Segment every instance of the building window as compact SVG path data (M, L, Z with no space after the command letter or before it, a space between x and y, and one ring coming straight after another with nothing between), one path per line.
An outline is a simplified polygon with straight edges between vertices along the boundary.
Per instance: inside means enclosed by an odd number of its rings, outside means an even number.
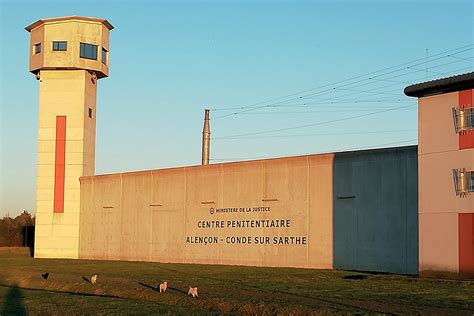
M82 43L80 43L80 57L83 58L97 60L97 45Z
M455 192L457 196L464 197L469 194L469 193L474 192L474 171L468 171L464 168L462 169L455 169L454 168L453 173Z
M453 107L452 110L455 132L458 134L464 134L468 132L470 130L474 129L474 108L469 108L459 107L461 108Z
M468 188L469 192L474 192L474 172L471 171L470 174L469 184Z
M92 108L88 108L88 114L89 118L93 118L93 109Z
M41 43L37 43L39 44L35 44L34 47L34 54L37 54L41 52Z
M52 47L53 51L66 51L67 49L67 42L65 41L53 41L53 45Z
M102 48L102 63L105 64L106 64L107 60L107 50L104 48Z

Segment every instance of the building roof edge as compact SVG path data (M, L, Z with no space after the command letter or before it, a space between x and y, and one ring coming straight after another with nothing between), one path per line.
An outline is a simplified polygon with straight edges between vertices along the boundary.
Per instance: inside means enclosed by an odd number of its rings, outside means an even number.
M50 18L40 19L24 28L29 32L30 32L37 27L45 23L52 22L71 20L79 20L86 21L99 22L103 24L110 30L111 30L115 27L105 19L95 18L91 17L77 16L64 16L66 17L62 17Z
M474 89L474 72L473 72L463 74L434 80L407 86L404 90L405 95L415 97L422 97L427 96L470 89Z

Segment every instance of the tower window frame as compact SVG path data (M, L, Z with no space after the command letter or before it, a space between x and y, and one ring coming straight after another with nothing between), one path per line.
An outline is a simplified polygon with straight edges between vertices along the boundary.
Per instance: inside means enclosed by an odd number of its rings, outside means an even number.
M107 65L108 50L103 47L102 48L101 60L104 65Z
M92 119L93 117L93 110L90 106L88 109L88 117Z
M36 43L38 44L34 44L33 49L33 54L35 55L41 53L41 43Z
M96 60L97 60L97 51L98 45L90 44L81 42L80 45L80 57L85 59Z
M55 51L67 51L67 41L53 41L52 44L52 50Z

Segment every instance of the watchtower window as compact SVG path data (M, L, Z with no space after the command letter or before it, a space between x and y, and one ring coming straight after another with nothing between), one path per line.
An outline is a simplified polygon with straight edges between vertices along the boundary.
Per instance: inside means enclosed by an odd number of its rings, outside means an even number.
M83 58L97 60L97 50L98 46L96 45L84 43L80 43L80 57Z
M102 48L102 63L105 64L106 64L107 60L107 50L104 48Z
M88 108L88 114L89 118L93 118L93 109L92 108Z
M39 44L35 44L34 47L34 54L37 54L41 52L41 43L37 43Z
M67 49L67 42L65 41L53 41L53 47L52 45L53 51L66 51Z

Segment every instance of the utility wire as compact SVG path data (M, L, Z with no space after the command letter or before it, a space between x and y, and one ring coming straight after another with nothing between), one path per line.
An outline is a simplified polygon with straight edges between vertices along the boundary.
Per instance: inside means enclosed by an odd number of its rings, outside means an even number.
M417 142L417 139L409 139L411 140L407 140L387 143L368 146L361 147L357 147L341 149L338 150L333 152L327 152L317 153L305 154L290 156L288 157L296 157L300 156L313 155L329 153L334 153L350 151L357 150L363 150L380 148L380 147L400 144L405 143ZM280 156L262 156L258 157L250 157L228 158L213 158L209 160L216 161L227 161L231 160L232 161L243 160L266 159L279 158L283 158ZM412 144L407 144L406 144L408 146Z
M376 90L378 89L382 89L388 87L394 86L393 83L392 85L388 85L374 89L370 91L364 90L342 89L339 90L345 90L352 91L358 93L383 94L388 94L396 96L400 96L400 94L384 92L378 92ZM248 112L253 111L260 108L274 108L280 106L280 104L285 101L281 101L278 103L272 104L259 107L256 107L238 112L230 114L225 115L215 118L216 119L227 116L234 115L235 115ZM327 91L323 91L319 92L320 96L322 94L332 93L335 91L325 90ZM355 87L364 86L370 83L364 83L366 84L361 84ZM306 96L305 98L312 98L307 96ZM301 97L297 99L301 99L305 97ZM375 90L376 92L371 92ZM404 75L408 75L406 74L401 74ZM397 77L400 76L399 74ZM395 91L399 89L394 90ZM337 88L332 88L335 89ZM329 99L331 98L326 98Z
M373 99L369 99L360 97L356 98L343 98L346 96L336 96L338 97L328 98L313 99L309 101L313 101L315 102L295 103L286 103L278 105L279 106L298 105L315 104L328 103L327 101L337 102L344 103L368 103L389 102L396 102L401 101L405 102L411 99L406 98L406 99L395 98L397 99L379 99L381 98Z
M373 112L365 114L358 115L350 117L343 118L326 121L315 123L307 124L303 125L277 129L262 131L243 134L231 135L222 137L221 139L226 139L245 136L257 135L270 133L277 132L292 130L321 125L338 122L343 121L365 117L374 115L391 111L393 111L413 106L413 104L409 105L403 106L402 107L392 108L380 111Z
M284 104L280 104L271 107L274 108L297 107L309 108L314 106L307 106L313 104L319 105L324 104L335 104L333 103L342 104L356 104L379 103L384 103L413 102L409 99L402 100L404 99L391 99L393 100L387 99L372 100L358 99L348 99L326 98L320 99L315 99L315 102L296 103ZM246 114L252 114L251 112ZM352 108L352 106L349 107ZM348 107L350 106L345 106Z
M352 88L356 88L368 85L371 83L361 84L353 87L348 91L356 92L356 94L365 93L364 97L372 95L376 95L385 94L393 96L397 96L399 97L404 95L400 93L390 93L393 92L400 92L401 89L399 88L383 91L379 91L380 89L384 89L389 87L398 86L397 84L391 84L371 89L372 90L357 90ZM424 76L419 78L404 82L405 85L411 82L415 82L419 80L423 80ZM457 72L465 70L472 69L472 67L463 68L453 71L457 73ZM330 92L323 93L318 96L318 100L321 95L332 93L336 93L339 91L328 91ZM350 92L349 94L345 94L341 96L336 97L352 96L355 94ZM391 77L389 78L394 78L410 74L412 73L406 73L408 74L403 74ZM308 97L304 99L308 99L312 100L316 97ZM329 100L332 98L324 98ZM451 64L450 62L446 64ZM345 89L340 89L341 91ZM408 99L408 97L404 97ZM272 106L275 107L277 106Z
M391 69L396 68L410 64L414 62L422 61L426 62L425 58L419 58L421 59L416 59L408 62L382 69L371 72L361 75L345 79L328 84L305 90L287 95L269 100L259 102L252 104L246 106L240 107L241 109L264 103L267 103L276 100L292 96L311 91L325 87L331 86L335 84L352 80L363 77L380 72ZM471 50L474 45L474 44L471 44L442 52L432 55L431 57L442 55L451 52L455 52L457 54L466 51ZM452 57L449 53L447 56ZM461 52L457 52L455 51L461 50ZM427 62L431 62L434 60L430 60ZM218 110L216 109L210 109L213 110ZM471 48L465 49L469 47Z
M402 96L401 94L391 93L392 92L396 92L401 90L398 88L385 91L378 91L378 90L393 86L404 85L423 80L426 77L421 77L409 80L402 81L388 80L391 78L396 78L408 75L413 74L413 72L409 72L384 79L373 78L372 80L379 81L394 82L394 84L375 88L369 91L365 90L357 90L352 89L356 94L365 93L364 97L372 95L377 95L386 94L396 96ZM239 107L217 108L211 109L211 111L219 111L240 110L246 107ZM453 73L457 73L468 70L472 70L472 67L465 67L451 71ZM330 97L325 98L309 97L305 99L318 100L338 100ZM442 64L430 67L431 69L451 64L454 62L450 62L448 63ZM278 107L282 104L280 103L276 105L267 105L264 107L269 107L273 108ZM338 97L353 96L354 92L340 96L335 96ZM429 70L429 72L436 73L444 75L449 75L449 73L440 73ZM474 59L468 59L460 58L462 60L467 61L471 61ZM305 103L299 103L296 105L301 105L310 104L307 102ZM357 87L364 86L368 84L365 84L356 86ZM425 70L414 69L417 71L423 71ZM336 91L329 91L332 92L338 92Z
M376 77L371 77L366 79L360 80L356 82L335 87L321 91L309 94L305 96L301 96L295 99L290 100L296 100L310 98L308 99L314 98L315 95L319 96L322 95L336 92L336 89L340 90L344 90L343 87L350 86L357 83L361 84L354 86L350 87L351 89L366 86L372 84L372 82L367 82L364 81L371 80L377 80ZM393 76L386 79L398 78L397 77L409 75L414 72L408 72L410 73L405 73ZM380 76L401 71L408 69L414 69L410 66L403 69L396 70L385 74L379 75ZM459 62L460 61L455 61L443 64L433 67L434 68ZM392 84L388 85L371 90L374 91L377 89L380 89L397 85L398 84ZM393 93L392 95L400 96L400 94ZM368 91L362 90L364 92L372 92ZM419 70L415 70L415 72L419 72ZM440 59L446 57L441 57ZM360 82L365 82L364 84ZM278 102L280 103L284 101ZM277 104L279 103L274 103Z
M392 100L388 99L371 100L368 96L373 95L383 95L400 97L401 93L391 93L391 91L397 92L401 88L386 90L387 88L415 82L411 79L404 81L396 80L396 78L412 75L426 71L415 67L422 65L432 64L429 72L433 74L448 75L448 73L443 71L449 65L461 62L472 62L472 58L466 58L455 56L473 49L473 44L432 55L429 61L421 59L347 79L280 97L240 107L211 109L211 111L220 111L241 110L237 112L219 116L214 119L243 114L288 114L334 112L342 112L338 106L338 110L328 111L303 111L293 112L283 111L267 113L248 113L262 108L273 109L287 107L318 107L316 105L351 103L358 105L372 103L393 103L412 102L401 99ZM414 104L404 106L380 110L353 116L297 126L219 137L213 137L212 140L282 138L324 136L335 136L353 134L372 134L407 133L416 132L416 130L384 131L337 133L304 134L286 135L272 135L260 136L266 134L280 132L333 123L370 116L397 110L410 109ZM343 151L364 149L418 141L415 139L406 140L356 148L343 149ZM213 161L259 159L263 157L249 157L245 158L212 158ZM355 112L364 112L376 109L369 106L366 110L359 106L356 110L353 105L350 109ZM372 89L356 89L365 86L377 84L375 83L386 82L391 85L378 85ZM449 62L438 62L449 58L456 60ZM440 67L446 67L440 71L432 70ZM333 95L328 97L322 97L328 93ZM344 95L343 91L350 91ZM362 78L370 75L370 78ZM471 67L462 69L473 69ZM451 54L442 55L448 52ZM420 78L414 80L424 80Z
M462 58L457 56L447 55L452 58L466 61L471 61L472 63L473 59L471 58L466 59L468 58Z
M279 115L286 114L284 115L293 114L302 114L323 113L341 113L364 112L368 112L376 110L385 110L386 108L377 107L365 108L355 108L357 109L347 108L339 109L339 106L337 110L325 110L303 111L292 111L270 112L259 112L245 113L241 115ZM417 109L414 107L410 107L412 108L401 109L398 111L409 110L413 110Z
M372 72L362 75L339 81L338 82L325 85L306 90L266 101L260 102L245 106L239 108L244 110L239 112L228 114L216 117L215 119L221 118L246 112L250 110L269 106L268 105L260 106L256 107L256 105L270 102L283 99L292 96L307 92L312 91L326 87L332 86L332 85L357 79L368 75L375 74L388 70L407 65L411 64L412 65L403 68L384 73L361 80L340 86L341 87L355 84L361 82L374 79L386 75L404 70L409 69L420 64L425 64L427 61L417 64L412 64L412 63L424 59L417 59L417 60L399 65L390 67L380 70ZM459 48L446 51L438 54L432 55L432 57L439 56L448 52L456 52L451 54L432 59L428 62L431 62L445 58L450 57L455 54L459 54L463 52L468 51L473 49L472 47L474 44L470 44ZM339 88L340 87L333 87L332 89L328 89L321 91L316 92L303 96L297 98L295 99L299 99ZM216 108L211 110L217 110ZM294 98L289 100L294 100ZM281 103L282 101L278 102Z
M371 90L340 89L337 91L329 91L324 93L320 93L317 99L313 96L314 97L305 97L305 99L316 100L337 100L335 97L320 98L321 95L342 91L351 91L351 93L336 97L353 96L355 91L355 94L359 94L364 93L364 97L383 94L400 97L402 95L398 93L391 93L392 91L395 92L400 91L400 88L384 91L380 91L378 90L394 86L398 86L398 83L403 84L407 84L419 80L423 80L424 76L420 78L415 79L408 81L402 81L397 83L375 88ZM236 113L228 114L214 118L214 120L220 118L227 116L241 114L247 114L252 111L263 108L268 108L287 107L292 105L287 104L283 104L280 102L275 104L271 104L238 112ZM245 107L233 107L235 108L218 109L214 109L214 111L243 109ZM299 103L294 106L306 106L309 104L324 104L326 103L315 103L307 102L305 103ZM466 67L453 71L456 72L467 70L471 70L473 67ZM387 79L408 75L414 73L412 72L393 76ZM434 68L458 62L460 61L455 61L431 67ZM385 81L392 82L393 80L371 78L377 81ZM358 87L365 86L372 83L370 82L355 86L353 87ZM326 104L337 104L342 102L327 102ZM422 70L414 69L417 71L424 71ZM408 98L405 99L409 100Z
M356 132L333 133L302 134L290 135L283 135L261 136L251 136L237 137L231 138L232 140L237 139L257 139L280 138L285 138L302 137L325 136L330 136L353 135L358 135L379 134L398 133L417 132L417 130L391 130L389 131L378 131ZM219 140L224 139L221 137L212 137L211 140Z

